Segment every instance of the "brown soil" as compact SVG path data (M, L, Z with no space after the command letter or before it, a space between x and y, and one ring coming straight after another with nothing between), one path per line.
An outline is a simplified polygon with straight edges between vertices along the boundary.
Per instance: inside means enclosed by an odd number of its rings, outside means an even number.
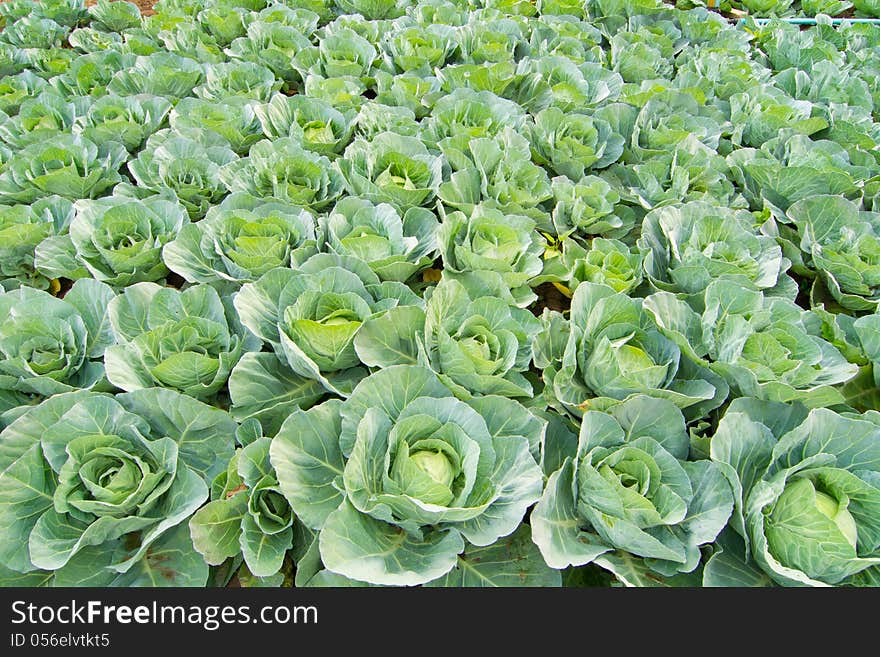
M129 0L141 10L142 15L148 16L155 14L153 6L158 0ZM91 6L97 3L97 0L86 0L86 5Z
M156 2L156 0L133 0L134 4L136 4L140 9L143 15L147 16L155 14L155 11L153 10L153 6Z
M560 312L564 312L570 309L571 300L565 296L551 283L544 283L535 288L535 291L539 297L537 302L530 308L535 315L540 316L544 308L548 308Z

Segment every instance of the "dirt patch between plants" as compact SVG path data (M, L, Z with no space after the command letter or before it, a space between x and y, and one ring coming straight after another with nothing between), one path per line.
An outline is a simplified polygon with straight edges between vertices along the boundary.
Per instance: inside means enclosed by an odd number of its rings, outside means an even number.
M152 9L157 0L128 0L136 5L144 16L154 15L156 12ZM92 6L97 4L97 0L86 0L86 6Z

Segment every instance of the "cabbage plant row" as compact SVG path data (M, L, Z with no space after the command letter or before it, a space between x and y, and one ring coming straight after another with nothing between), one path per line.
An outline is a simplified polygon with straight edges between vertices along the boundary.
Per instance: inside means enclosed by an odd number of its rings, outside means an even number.
M148 17L128 2L11 0L0 5L0 508L0 583L33 586L561 586L872 586L880 582L880 32L869 24L833 25L826 14L807 30L777 20L738 27L705 8L676 8L651 0L162 0ZM840 13L849 2L803 2L763 10Z

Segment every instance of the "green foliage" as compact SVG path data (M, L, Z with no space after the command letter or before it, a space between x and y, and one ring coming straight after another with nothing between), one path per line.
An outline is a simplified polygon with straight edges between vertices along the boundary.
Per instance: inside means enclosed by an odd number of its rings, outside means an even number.
M880 35L870 23L830 18L880 16L876 0L736 0L711 7L701 0L160 0L148 14L128 1L10 0L0 3L0 570L0 585L91 586L877 586L880 573ZM815 16L807 26L786 19Z

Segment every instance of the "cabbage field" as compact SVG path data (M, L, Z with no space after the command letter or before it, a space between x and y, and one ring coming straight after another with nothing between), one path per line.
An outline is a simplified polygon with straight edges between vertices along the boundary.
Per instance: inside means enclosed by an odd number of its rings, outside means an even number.
M10 0L0 8L0 586L297 586L878 586L880 579L880 39L879 0L757 0L669 5L653 0L162 0L157 3Z

